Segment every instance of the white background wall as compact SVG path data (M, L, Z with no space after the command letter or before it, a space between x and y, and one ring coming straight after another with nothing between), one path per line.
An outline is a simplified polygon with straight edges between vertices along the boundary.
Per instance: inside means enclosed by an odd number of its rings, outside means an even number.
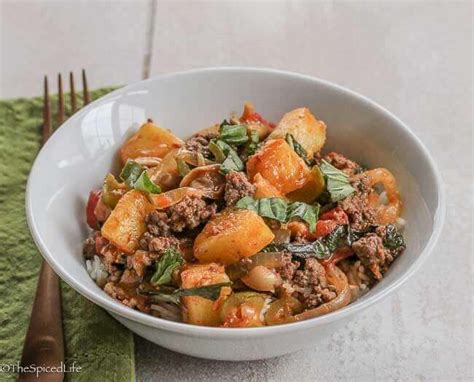
M432 257L414 278L393 295L363 313L340 332L309 350L269 361L232 363L205 361L179 355L160 348L141 339L137 340L137 376L141 379L160 378L167 381L232 380L272 381L339 380L467 381L473 378L472 178L473 80L473 2L439 1L346 2L294 1L177 1L157 1L154 17L151 75L203 66L234 65L265 66L301 72L333 81L367 95L388 108L406 122L425 143L438 161L448 190L448 214L445 232ZM142 76L153 2L147 1L10 1L0 0L0 98L40 95L43 74L54 75L87 68L91 87L124 84L139 80Z

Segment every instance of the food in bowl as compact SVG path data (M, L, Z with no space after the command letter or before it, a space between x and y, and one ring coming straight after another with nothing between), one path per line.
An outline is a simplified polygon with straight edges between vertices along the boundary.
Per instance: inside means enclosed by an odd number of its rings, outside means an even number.
M300 321L329 313L345 306L365 293L382 278L393 262L404 250L402 204L396 180L389 170L382 168L368 169L337 152L321 153L326 139L326 124L316 118L308 108L299 108L286 113L276 125L266 121L248 102L240 116L233 115L221 123L197 132L185 141L148 120L120 149L121 173L117 176L107 173L101 190L91 190L86 210L87 223L93 230L85 242L83 252L90 275L105 292L129 307L161 318L198 325L230 327L255 327Z

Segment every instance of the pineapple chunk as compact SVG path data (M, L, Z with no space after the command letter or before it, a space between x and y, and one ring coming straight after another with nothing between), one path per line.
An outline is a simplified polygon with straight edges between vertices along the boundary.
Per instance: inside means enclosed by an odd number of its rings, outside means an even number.
M183 320L188 323L197 325L212 326L220 326L221 320L219 309L214 306L214 302L205 298L197 296L188 296L182 297L183 307ZM230 281L225 271L224 266L214 263L204 264L191 265L181 272L181 276L182 288L187 289L228 282Z
M183 141L177 137L168 130L160 127L151 122L144 123L137 132L123 144L120 150L120 157L122 162L125 163L129 159L134 159L140 157L158 157L162 158L171 150L182 146Z
M273 233L260 216L254 211L242 209L226 209L208 222L202 231L197 237L194 243L194 256L201 262L218 262L224 264L231 264L237 262L242 258L252 256L258 252L272 241L274 237Z
M250 179L253 181L258 172L266 181L283 195L302 187L306 184L311 175L310 170L303 160L289 145L284 139L273 139L266 142L264 146L254 155L247 161L247 171Z
M291 134L295 139L306 151L310 159L311 157L323 147L326 139L326 126L324 122L316 119L315 117L308 108L298 108L285 114L277 126L272 132L269 137L270 139L281 138L285 138L286 134Z
M131 254L139 247L139 240L145 231L145 218L148 213L152 211L153 207L146 197L142 192L135 190L130 190L119 200L116 206L102 227L101 231L102 235L123 252Z

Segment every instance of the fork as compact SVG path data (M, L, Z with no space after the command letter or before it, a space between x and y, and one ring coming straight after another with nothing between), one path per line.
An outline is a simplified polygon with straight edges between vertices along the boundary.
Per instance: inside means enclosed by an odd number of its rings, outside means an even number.
M25 340L20 365L19 381L38 381L38 376L41 380L56 381L62 381L64 377L64 345L61 310L61 300L59 279L47 262L43 260L39 276L35 299ZM44 79L44 96L42 138L42 145L44 145L52 133L52 120L47 75ZM61 73L58 75L58 109L57 122L59 126L65 119L64 97ZM69 73L71 113L77 111L77 103L73 72ZM90 100L85 70L82 70L83 102L85 106ZM45 371L40 373L37 377L35 372L27 372L27 368L33 365L43 366ZM51 372L51 368L55 368L56 372ZM46 371L48 367L50 371Z

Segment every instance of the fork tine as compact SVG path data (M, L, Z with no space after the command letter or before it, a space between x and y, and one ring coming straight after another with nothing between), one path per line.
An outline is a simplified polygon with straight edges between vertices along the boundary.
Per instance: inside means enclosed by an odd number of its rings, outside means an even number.
M70 88L70 92L71 108L72 114L76 112L77 106L75 89L74 76L72 70L69 75Z
M58 75L58 123L59 125L63 123L64 121L64 99L62 81L62 77L60 73Z
M83 95L84 105L88 104L90 102L90 98L88 89L87 82L86 73L84 69L82 69L82 77L83 91Z
M48 79L46 75L44 78L44 101L43 114L43 118L44 124L43 122L42 137L42 144L44 145L51 134L52 130L51 117L50 102L49 98Z

